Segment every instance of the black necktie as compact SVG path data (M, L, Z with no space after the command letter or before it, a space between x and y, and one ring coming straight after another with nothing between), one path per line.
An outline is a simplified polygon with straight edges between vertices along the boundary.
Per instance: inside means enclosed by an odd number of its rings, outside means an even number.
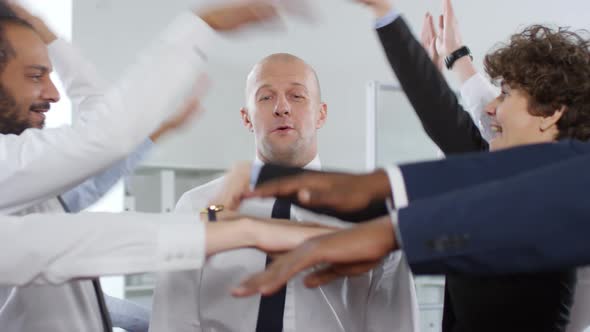
M283 319L285 303L286 287L284 287L273 295L261 298L256 329L256 332L282 332L283 328ZM277 199L274 204L271 216L277 219L290 219L290 209L291 205L289 201L285 199ZM272 258L267 256L266 263L267 267L272 261Z

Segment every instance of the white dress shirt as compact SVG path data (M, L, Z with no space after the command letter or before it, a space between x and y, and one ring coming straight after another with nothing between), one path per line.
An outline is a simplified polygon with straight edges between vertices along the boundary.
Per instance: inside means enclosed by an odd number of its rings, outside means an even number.
M409 332L418 330L418 311L413 279L404 257L399 252L393 254L374 270L359 277L342 279L315 289L308 289L303 284L301 276L295 278L287 284L283 322L283 332L304 331L351 331L398 331ZM246 277L265 268L266 254L252 249L241 249L212 256L201 270L169 273L161 273L158 277L154 298L150 328L151 332L170 331L182 332L195 331L220 332L254 332L258 316L260 296L238 299L230 296L230 290ZM177 206L177 211L187 213L198 213L219 190L222 184L221 178L183 194ZM264 218L270 218L274 199L245 201L240 208L239 212ZM292 205L291 214L293 221L311 221L334 225L346 225L342 221L325 216L321 216ZM319 169L320 163L317 157L307 167Z
M56 212L64 210L56 197L123 158L132 151L176 109L175 102L190 90L204 63L203 55L214 32L193 14L188 12L177 17L121 80L104 94L93 94L95 87L85 79L94 75L94 68L62 41L58 40L49 47L50 54L72 100L79 108L79 117L72 127L43 130L28 129L21 135L0 135L0 213ZM204 260L205 237L203 224L194 221L198 216L180 216L87 214L74 216L54 215L35 215L19 218L2 217L0 228L2 239L1 284L27 286L9 289L7 297L0 307L0 331L103 331L96 297L90 281L73 281L59 285L67 280L109 274L123 274L159 270L199 268ZM28 286L31 284L52 284L56 286ZM157 95L159 98L143 98L147 95Z
M192 13L188 12L177 17L169 27L159 36L148 50L142 53L138 60L105 95L90 96L84 91L90 87L79 84L71 96L73 102L82 105L78 117L73 126L45 130L30 129L19 135L0 135L0 213L10 214L68 190L130 154L141 142L175 111L185 95L191 90L204 64L203 55L207 50L214 34L212 29ZM60 74L66 87L77 84L78 72L95 70L80 58L60 47L60 42L50 46L50 52L63 52L53 64ZM157 98L148 98L144 96L157 96Z
M0 251L0 285L60 285L70 280L107 275L116 275L161 270L192 269L200 267L204 261L204 227L202 223L195 223L196 216L192 215L171 214L167 215L132 213L83 213L79 214L34 214L22 217L0 216L0 243L4 249ZM4 326L0 325L0 331L8 331ZM59 303L59 299L55 298L53 304ZM56 321L65 317L54 317Z
M460 92L462 99L462 103L465 107L480 131L482 135L488 142L494 138L495 134L491 129L491 118L485 111L485 107L499 95L498 89L494 86L481 73L477 73L461 85Z

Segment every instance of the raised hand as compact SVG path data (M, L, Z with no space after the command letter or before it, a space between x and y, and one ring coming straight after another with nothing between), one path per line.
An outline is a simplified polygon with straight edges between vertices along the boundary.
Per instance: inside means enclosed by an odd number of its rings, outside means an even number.
M194 12L202 19L213 29L219 31L229 31L238 29L245 26L266 21L271 20L277 17L278 13L276 2L268 1L259 0L255 1L244 1L232 3L220 6L216 6Z
M434 25L434 21L433 16L429 13L427 13L424 18L421 34L421 42L423 46L427 51L430 57L437 67L438 69L442 71L444 63L444 57L440 55L437 48L438 36Z
M225 211L236 211L239 207L244 197L250 190L250 179L252 171L252 162L240 162L233 166L224 176L222 188L208 204L223 205Z
M354 0L357 2L365 5L372 9L372 10L377 18L381 18L387 14L392 10L393 6L390 0Z
M192 94L185 102L178 112L161 124L159 128L150 135L150 139L154 142L156 142L163 136L172 132L182 129L190 123L197 117L205 111L201 106L200 101L203 98L210 86L210 81L207 75L201 75L198 79L194 86Z
M439 18L439 32L437 40L437 50L442 59L463 46L462 36L461 35L457 18L452 5L451 0L443 0L443 14Z

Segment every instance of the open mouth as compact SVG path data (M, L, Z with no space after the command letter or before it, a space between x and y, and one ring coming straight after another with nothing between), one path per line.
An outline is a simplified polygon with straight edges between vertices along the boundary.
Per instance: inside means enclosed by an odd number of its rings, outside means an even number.
M497 124L491 124L490 127L491 131L495 134L499 134L503 132L503 130L501 126Z
M38 119L38 121L44 121L46 118L46 113L50 110L47 108L34 108L36 109L32 109L28 110L33 114L34 117Z

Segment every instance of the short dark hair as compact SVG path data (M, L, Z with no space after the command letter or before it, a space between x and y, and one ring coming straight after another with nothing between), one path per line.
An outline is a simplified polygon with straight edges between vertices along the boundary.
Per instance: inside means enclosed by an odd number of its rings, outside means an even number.
M5 28L9 25L14 25L28 28L34 30L33 26L26 21L18 17L11 8L4 3L5 2L0 1L0 74L4 69L9 60L16 55L13 47L6 37Z
M565 107L565 112L557 124L559 132L556 139L571 138L582 140L590 140L590 41L582 35L588 35L587 31L572 31L568 28L560 27L555 29L541 25L532 25L511 37L508 44L502 44L484 58L485 70L494 81L501 81L513 88L522 90L530 96L528 112L535 116L552 116L555 111Z

